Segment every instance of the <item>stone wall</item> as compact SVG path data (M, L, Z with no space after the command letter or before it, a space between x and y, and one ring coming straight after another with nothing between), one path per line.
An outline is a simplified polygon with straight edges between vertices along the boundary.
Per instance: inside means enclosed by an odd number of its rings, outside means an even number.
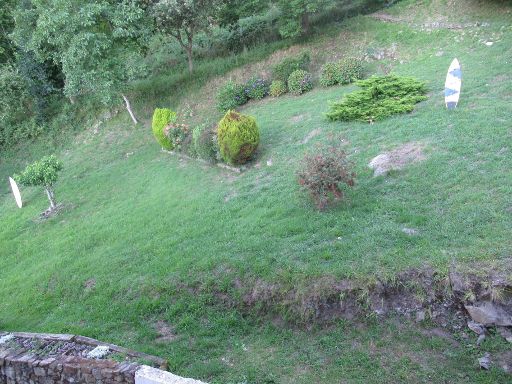
M104 384L204 384L199 381L183 378L157 368L141 364L140 360L164 369L168 366L166 360L126 349L115 345L100 342L96 340L80 336L70 335L39 334L25 333L10 333L0 332L0 384L66 384L71 383Z

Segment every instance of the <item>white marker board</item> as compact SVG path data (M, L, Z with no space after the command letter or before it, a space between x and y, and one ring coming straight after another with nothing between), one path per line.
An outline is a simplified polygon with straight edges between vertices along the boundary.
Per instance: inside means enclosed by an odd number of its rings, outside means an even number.
M16 182L15 181L15 180L10 177L9 176L9 180L12 191L17 204L19 208L22 208L22 201L20 192Z
M452 62L448 70L445 83L445 104L448 109L453 109L457 106L459 99L460 95L462 74L460 65L456 57Z

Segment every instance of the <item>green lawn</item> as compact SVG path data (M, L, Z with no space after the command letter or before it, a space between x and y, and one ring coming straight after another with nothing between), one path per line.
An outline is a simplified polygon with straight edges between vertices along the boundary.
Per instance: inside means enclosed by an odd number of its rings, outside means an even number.
M324 115L330 103L355 87L315 88L302 97L285 96L248 105L242 112L256 116L262 139L258 154L248 170L240 174L162 153L152 138L148 122L133 128L124 112L101 126L95 135L91 129L80 134L57 152L66 165L55 193L67 209L44 223L36 218L48 205L42 190L22 189L26 207L19 211L5 184L0 187L0 330L75 332L167 357L176 373L219 382L278 383L389 382L506 382L506 377L498 368L487 374L476 370L474 341L422 336L423 329L407 323L364 321L359 327L347 322L308 331L293 329L239 312L240 297L258 283L321 295L311 283L327 278L368 280L393 277L399 271L428 265L444 274L452 263L494 262L510 258L512 247L512 178L511 174L512 112L512 29L500 13L485 16L490 25L459 31L435 30L431 32L360 17L341 27L374 46L388 48L396 43L396 58L384 61L398 74L414 76L428 82L429 100L418 105L414 112L371 125L360 123L329 123ZM348 201L334 208L320 213L300 190L295 177L303 155L333 135L344 139L357 173L357 186L347 193ZM377 154L410 141L424 144L426 159L385 177L373 178L366 164ZM454 56L462 63L463 85L460 107L450 113L444 109L443 85L446 70ZM41 155L49 145L37 144L1 155L0 178L21 170L27 159ZM158 344L155 325L160 319L169 323L177 334L175 342ZM485 346L491 350L502 351L508 346L492 337ZM419 235L410 237L401 231L405 227L418 229ZM276 312L286 316L286 303L276 303ZM314 129L321 133L304 144L304 140ZM324 42L320 39L307 43L313 47ZM490 48L481 41L495 41Z

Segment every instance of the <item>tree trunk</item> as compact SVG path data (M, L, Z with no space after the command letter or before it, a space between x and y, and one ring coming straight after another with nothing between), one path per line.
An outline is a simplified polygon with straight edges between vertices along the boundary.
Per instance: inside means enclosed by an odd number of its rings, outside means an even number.
M48 198L50 202L50 210L54 210L56 207L56 202L54 192L52 188L50 187L45 187L45 188L47 195Z
M302 33L305 35L309 34L310 28L309 12L308 14L307 12L302 15L301 23L302 29Z
M191 75L193 71L193 42L191 36L189 36L188 39L188 45L186 49L188 58L188 62L189 72Z
M135 124L139 123L138 122L131 108L130 102L129 101L127 97L123 94L122 95L122 96L125 102L127 111L129 112L131 118L134 123Z

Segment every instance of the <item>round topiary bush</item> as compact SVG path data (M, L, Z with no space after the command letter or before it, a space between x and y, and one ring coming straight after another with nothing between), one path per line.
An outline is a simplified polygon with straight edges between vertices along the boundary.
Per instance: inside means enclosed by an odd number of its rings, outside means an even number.
M287 91L286 85L283 81L279 80L274 80L271 84L269 94L273 97L278 97L286 93Z
M228 111L224 117L220 121L217 128L217 138L221 156L224 161L233 164L243 164L248 160L256 149L259 143L259 131L254 117L241 114L234 111Z
M171 110L166 108L156 108L153 115L152 126L152 130L155 137L157 141L161 146L163 148L167 150L173 150L173 144L169 137L166 135L165 128L171 123L176 122L177 114Z
M306 71L302 70L296 70L289 76L288 81L288 88L290 92L295 95L300 95L305 92L309 91L313 88L312 81L312 77L310 73Z
M348 84L360 79L364 78L364 69L363 62L360 58L349 57L339 61L337 64L339 73L338 74L338 84Z

